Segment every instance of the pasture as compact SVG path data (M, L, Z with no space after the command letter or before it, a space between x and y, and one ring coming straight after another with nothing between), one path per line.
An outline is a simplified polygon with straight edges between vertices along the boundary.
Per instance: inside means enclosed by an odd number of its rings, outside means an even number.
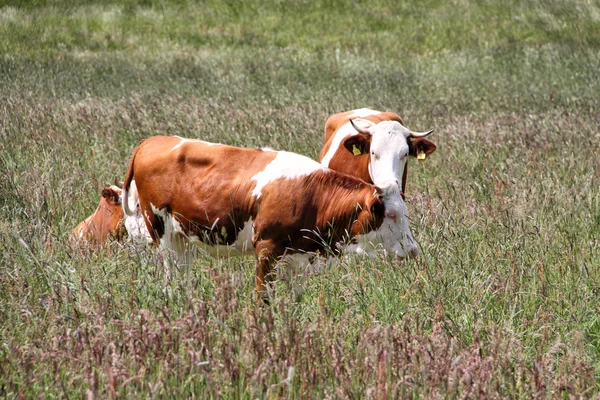
M421 2L268 0L187 2L175 0L69 1L37 0L16 4L0 1L0 396L7 398L398 398L542 398L599 395L600 372L600 5L594 1L425 1ZM410 130L433 129L437 151L422 164L410 159L407 198L411 229L421 249L418 258L399 262L383 259L343 258L337 267L309 277L299 300L285 282L276 282L270 307L258 307L254 296L254 258L214 259L200 256L188 272L178 274L166 285L155 250L132 244L114 244L97 252L72 250L67 242L69 231L94 210L104 186L124 176L131 152L139 141L151 135L170 134L247 147L271 147L316 157L322 145L324 122L330 114L362 107L398 112Z

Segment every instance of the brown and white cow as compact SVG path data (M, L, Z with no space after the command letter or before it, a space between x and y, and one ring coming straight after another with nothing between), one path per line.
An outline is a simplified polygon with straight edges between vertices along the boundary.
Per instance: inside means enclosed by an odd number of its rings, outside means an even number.
M382 241L387 251L402 256L417 251L409 232L398 232L389 228L393 216L401 212L394 201L388 202L377 187L354 177L331 170L308 158L297 154L269 149L247 149L176 137L155 136L145 140L134 150L124 182L124 210L126 215L133 215L128 197L129 184L135 179L142 213L153 239L161 248L174 250L179 263L189 263L189 244L211 245L214 251L229 249L243 253L253 250L257 260L256 275L256 286L258 293L262 291L276 262L287 256L331 249L338 254L343 244L353 238L360 242L361 237L372 234L384 237Z
M319 155L319 161L326 167L358 177L381 188L386 191L399 189L403 197L406 189L408 155L423 160L435 151L436 145L424 137L430 134L433 130L422 133L415 133L404 127L401 118L393 112L384 112L363 108L336 114L329 117L325 125L325 144Z
M121 203L122 189L117 186L114 185L105 187L102 191L100 201L94 213L81 222L71 233L71 240L76 243L86 243L98 246L104 245L110 238L120 240L124 232L124 216Z

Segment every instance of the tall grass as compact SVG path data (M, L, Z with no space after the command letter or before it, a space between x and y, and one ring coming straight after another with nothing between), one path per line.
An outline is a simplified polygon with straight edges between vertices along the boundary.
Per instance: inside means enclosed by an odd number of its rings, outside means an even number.
M599 293L600 238L599 79L600 7L592 2L531 1L508 3L455 1L390 4L385 2L114 2L34 2L0 5L0 394L6 397L294 397L337 398L460 397L591 397L598 394L600 342ZM412 130L433 129L438 150L424 163L411 162L407 195L411 226L422 252L417 259L401 262L344 257L337 266L307 279L300 300L285 282L277 282L270 307L257 307L253 292L254 259L198 259L192 269L166 284L155 251L131 244L114 244L96 253L70 248L67 233L96 206L102 186L124 176L131 150L142 138L158 134L175 134L242 146L268 146L316 157L321 147L323 125L329 114L364 106L398 112Z

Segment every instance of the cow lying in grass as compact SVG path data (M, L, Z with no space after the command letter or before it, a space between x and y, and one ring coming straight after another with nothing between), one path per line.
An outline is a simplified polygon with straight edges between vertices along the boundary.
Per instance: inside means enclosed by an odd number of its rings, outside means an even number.
M270 281L274 264L282 258L329 250L338 253L349 243L349 251L362 252L362 237L373 235L379 238L386 251L399 257L416 254L416 248L406 218L406 207L400 195L385 196L380 189L357 178L331 170L308 158L297 154L267 149L247 149L175 137L156 136L145 140L134 150L123 185L123 206L126 216L134 216L129 199L130 185L135 178L140 207L152 239L163 249L174 250L177 264L188 265L191 261L190 244L211 248L215 252L254 252L256 259L256 291L262 293L266 283Z
M133 207L138 209L130 216L125 216L123 212L122 201L122 188L116 185L112 185L104 188L101 193L101 197L98 205L95 211L78 225L71 233L70 238L72 243L77 246L91 246L96 249L106 244L111 240L115 240L119 241L127 237L132 240L148 243L152 243L139 209L139 205ZM134 182L129 191L129 196L135 204L137 201L137 192Z
M100 246L104 244L110 239L120 240L123 236L124 232L124 217L121 204L122 198L122 189L115 185L104 187L101 193L100 201L94 213L81 222L77 226L71 233L71 241L78 243L84 242L91 245Z

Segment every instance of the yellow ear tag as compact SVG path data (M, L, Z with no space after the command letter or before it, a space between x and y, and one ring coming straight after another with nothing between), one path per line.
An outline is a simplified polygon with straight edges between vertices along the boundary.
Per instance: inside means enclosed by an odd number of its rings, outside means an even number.
M417 155L417 160L421 162L425 161L426 157L426 155L424 151L422 149Z
M361 150L357 148L355 144L353 144L353 146L352 151L355 156L361 155L362 154Z

